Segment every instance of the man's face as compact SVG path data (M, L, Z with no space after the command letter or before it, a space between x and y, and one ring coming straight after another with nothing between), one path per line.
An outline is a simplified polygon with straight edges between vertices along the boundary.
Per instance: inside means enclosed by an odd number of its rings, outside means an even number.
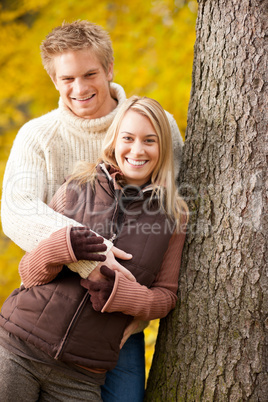
M68 51L54 57L55 76L51 77L64 103L73 113L79 117L89 119L94 119L102 117L111 112L116 106L115 100L111 98L109 87L109 83L112 79L113 73L113 64L111 63L107 74L94 52L88 49L83 49L76 51Z

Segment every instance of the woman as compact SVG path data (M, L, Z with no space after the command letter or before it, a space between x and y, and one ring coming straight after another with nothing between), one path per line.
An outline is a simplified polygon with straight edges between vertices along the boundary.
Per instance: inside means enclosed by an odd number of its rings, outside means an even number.
M28 401L45 400L101 400L100 385L104 383L105 372L115 367L129 325L140 320L144 321L164 317L175 305L181 255L184 242L187 217L187 206L177 193L174 179L170 128L164 111L157 101L147 98L132 97L123 104L109 130L105 139L102 162L94 166L82 164L55 195L52 204L54 209L83 224L85 229L66 228L62 229L62 241L55 247L53 237L43 242L32 252L24 256L20 265L20 273L24 286L14 291L4 304L0 315L1 335L1 363L0 396L8 402L23 394ZM73 262L79 254L79 243L85 241L88 234L87 225L105 238L112 240L116 246L131 253L132 259L121 262L135 279L108 268L101 262L88 278L83 279L61 264ZM16 380L16 388L9 385Z

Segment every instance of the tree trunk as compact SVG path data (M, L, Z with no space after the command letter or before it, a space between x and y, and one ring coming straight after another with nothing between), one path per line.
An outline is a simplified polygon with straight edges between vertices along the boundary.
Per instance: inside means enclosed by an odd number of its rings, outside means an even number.
M161 324L151 371L149 377L145 401L259 401L268 402L268 380L267 376L268 356L268 330L267 262L267 207L265 203L265 187L267 183L265 153L266 127L265 76L267 67L265 63L265 24L267 20L267 0L200 0L196 30L197 35L193 68L193 79L184 152L183 168L180 179L181 193L187 198L191 213L181 271L177 307Z

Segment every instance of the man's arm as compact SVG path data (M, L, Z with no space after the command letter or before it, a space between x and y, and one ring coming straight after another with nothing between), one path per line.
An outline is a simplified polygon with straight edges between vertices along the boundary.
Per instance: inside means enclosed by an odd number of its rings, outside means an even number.
M15 140L6 166L3 183L3 190L1 210L2 227L5 234L25 251L31 251L42 240L48 238L53 232L71 224L75 226L75 222L57 213L46 205L49 182L47 174L48 168L44 150L47 146L42 138L43 134L38 132L36 124L29 122L24 125L20 130ZM40 134L41 138L37 138Z
M1 206L1 217L3 230L6 235L24 250L28 252L32 250L43 240L49 238L50 235L60 229L70 226L82 226L81 224L51 209L45 202L47 197L49 182L47 175L47 170L46 161L44 155L44 144L40 142L36 128L33 124L26 124L22 128L15 139L6 168L3 185L3 192ZM73 263L71 269L86 278L98 263L92 263L82 260L75 263ZM112 243L106 240L107 252L111 249Z

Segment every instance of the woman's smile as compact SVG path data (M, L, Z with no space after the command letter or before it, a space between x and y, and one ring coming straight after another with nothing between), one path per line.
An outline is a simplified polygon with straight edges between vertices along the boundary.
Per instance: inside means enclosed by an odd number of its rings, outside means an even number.
M142 166L148 161L144 160L136 160L128 158L126 158L127 162L131 165L136 166Z

